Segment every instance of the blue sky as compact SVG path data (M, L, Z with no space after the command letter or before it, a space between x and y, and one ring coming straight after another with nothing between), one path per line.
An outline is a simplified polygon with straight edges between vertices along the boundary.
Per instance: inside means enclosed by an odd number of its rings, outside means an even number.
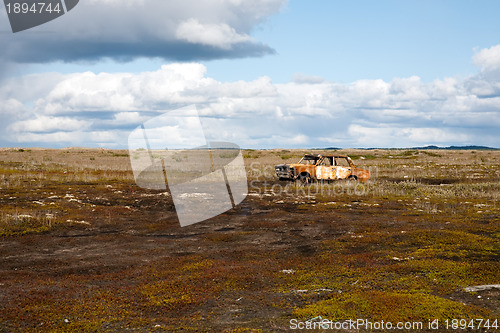
M379 79L390 80L395 77L420 76L425 83L444 76L469 75L477 71L471 60L474 48L484 48L498 44L500 33L498 14L500 10L500 2L496 1L364 1L292 1L279 15L275 15L259 29L255 30L255 36L276 49L277 55L234 62L218 61L214 64L207 64L216 78L231 80L237 79L236 74L245 79L253 79L257 75L267 75L277 82L286 82L297 72L321 76L329 80L346 83L361 79Z
M89 0L61 18L25 32L10 34L6 13L0 11L0 41L4 46L0 79L0 113L4 128L0 146L79 146L126 147L126 134L158 112L195 104L203 117L220 119L220 139L233 141L243 147L262 148L285 147L398 147L427 145L486 145L500 147L498 128L500 124L500 58L500 2L496 1L292 1L280 0L238 1L191 1L167 5L160 0L126 1L107 0L97 1Z

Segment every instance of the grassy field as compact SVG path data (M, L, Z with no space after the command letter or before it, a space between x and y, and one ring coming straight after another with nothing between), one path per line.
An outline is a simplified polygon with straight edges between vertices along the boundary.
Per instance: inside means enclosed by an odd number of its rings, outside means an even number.
M135 185L127 151L73 148L57 150L29 149L0 149L0 332L74 331L203 332L278 332L290 330L290 320L305 321L320 317L335 321L365 319L375 322L423 322L438 319L443 332L445 320L500 319L500 290L497 286L477 291L466 291L466 287L500 284L500 151L390 150L344 150L339 152L352 157L357 166L370 170L372 178L366 183L344 181L306 186L277 181L273 165L295 162L305 153L329 153L333 152L288 150L243 150L250 193L239 206L207 221L181 228L176 217L172 199L168 192L141 189Z

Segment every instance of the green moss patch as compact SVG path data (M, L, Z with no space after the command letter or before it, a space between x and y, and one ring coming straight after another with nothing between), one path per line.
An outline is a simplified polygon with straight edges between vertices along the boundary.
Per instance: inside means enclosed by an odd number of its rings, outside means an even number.
M402 293L375 291L359 291L352 293L335 295L326 300L320 301L295 310L294 313L297 317L305 319L320 316L334 321L363 318L375 321L392 321L390 322L417 320L465 318L469 319L482 318L488 315L488 312L479 308L428 294L418 293Z

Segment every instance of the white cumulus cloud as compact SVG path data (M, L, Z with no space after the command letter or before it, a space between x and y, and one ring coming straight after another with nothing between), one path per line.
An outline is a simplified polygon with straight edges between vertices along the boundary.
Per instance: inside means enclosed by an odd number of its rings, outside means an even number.
M473 57L474 64L486 71L499 70L500 68L500 45L496 45L489 48L479 50Z
M48 133L53 132L59 131L64 132L71 132L83 130L89 127L92 122L84 120L79 120L68 117L57 117L39 116L34 119L30 119L17 122L13 124L10 128L13 132L33 132L37 133L44 132Z
M24 142L31 139L42 142L53 140L75 141L72 145L90 145L125 146L128 133L143 122L164 112L193 104L197 106L210 138L231 141L245 147L319 147L327 145L359 147L399 147L432 144L446 145L475 144L500 146L500 77L492 74L496 71L490 66L483 67L481 72L466 78L442 78L429 83L422 82L418 76L388 80L361 80L346 84L342 84L323 80L296 80L286 83L275 84L266 76L250 81L220 82L207 76L207 67L198 63L176 63L163 66L155 71L139 73L78 73L63 75L46 74L49 80L43 81L43 74L4 81L0 87L1 113L11 115L4 137Z
M254 40L249 35L237 33L235 29L224 23L212 24L201 24L196 18L191 18L181 23L176 30L176 37L181 40L184 40L190 43L197 43L217 47L224 49L230 49L232 45L244 42L250 42Z

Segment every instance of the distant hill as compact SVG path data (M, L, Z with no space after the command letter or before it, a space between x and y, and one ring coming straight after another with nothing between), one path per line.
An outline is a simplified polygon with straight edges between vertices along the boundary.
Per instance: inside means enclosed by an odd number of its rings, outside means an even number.
M368 150L379 149L384 149L388 150L391 149L403 150L407 149L420 150L500 150L500 148L495 148L484 146L471 145L465 146L456 146L440 147L433 145L430 145L421 147L401 148L357 148L360 149ZM325 150L341 150L344 148L331 147L327 147L329 148L314 148L312 149Z
M430 146L420 147L414 147L410 149L429 150L499 150L498 148L494 148L490 147L482 146L471 145L467 146L458 146L440 147L433 145L428 145Z

